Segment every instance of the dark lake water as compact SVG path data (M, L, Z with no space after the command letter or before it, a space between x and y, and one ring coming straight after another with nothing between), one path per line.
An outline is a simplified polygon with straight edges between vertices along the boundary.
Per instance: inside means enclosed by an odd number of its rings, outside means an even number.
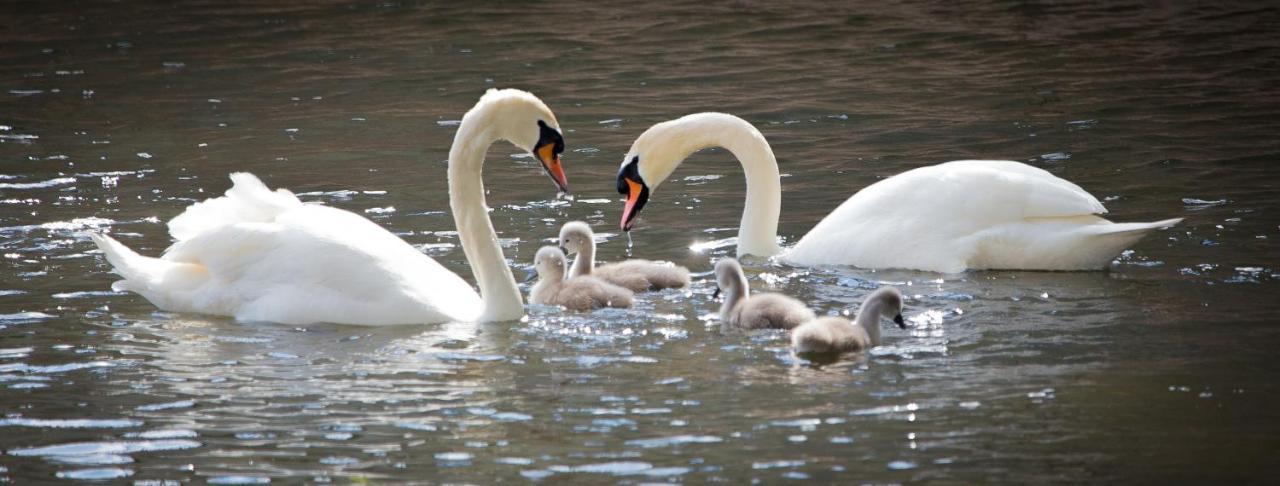
M501 3L320 2L305 6L186 2L31 2L7 2L0 27L0 478L22 484L63 478L150 482L169 479L214 483L590 481L595 482L905 482L1264 481L1280 474L1280 326L1280 163L1280 9L1263 2L907 2L899 5L738 1L605 6L593 2ZM494 145L485 172L493 220L521 277L538 247L569 219L586 219L611 238L599 248L604 261L628 254L613 176L632 139L653 123L705 109L734 113L756 124L772 144L784 174L781 234L792 242L858 188L909 168L967 157L1021 160L1073 181L1103 200L1116 221L1187 220L1139 243L1103 273L973 272L952 275L834 268L809 270L756 261L747 266L753 288L789 292L824 313L848 309L878 285L897 284L907 295L908 331L886 328L885 345L866 356L816 368L789 356L783 334L721 335L714 319L713 283L700 273L692 289L644 295L635 310L572 315L536 308L521 322L370 328L324 325L302 328L160 312L141 297L109 291L113 276L84 231L105 230L145 254L159 254L170 242L163 223L193 202L225 191L228 172L246 170L315 201L365 214L470 279L448 212L444 165L456 122L488 87L517 87L537 93L560 117L574 201L558 200L534 162L507 145ZM733 247L711 243L735 235L743 200L741 168L722 150L696 154L654 195L632 239L631 255L677 261L701 273Z

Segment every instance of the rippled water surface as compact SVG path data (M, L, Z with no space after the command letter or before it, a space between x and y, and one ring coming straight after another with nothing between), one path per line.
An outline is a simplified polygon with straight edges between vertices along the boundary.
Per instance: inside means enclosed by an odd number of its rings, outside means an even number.
M372 2L259 7L221 2L10 2L0 23L0 477L11 481L187 479L221 484L314 481L429 482L514 480L656 482L823 480L887 482L1262 480L1280 474L1280 366L1276 365L1280 167L1280 10L1261 2L1086 3L964 2L837 6L745 1L606 7L594 2L496 5ZM744 194L740 168L722 150L697 154L656 193L631 240L630 255L679 261L700 274L692 289L644 295L635 310L572 315L535 307L522 322L369 328L324 325L302 328L160 312L139 296L109 291L113 276L85 232L106 231L148 255L170 244L163 224L190 203L225 191L229 172L245 169L311 200L365 214L471 279L447 210L443 168L456 122L486 88L510 86L533 90L555 110L566 133L566 167L577 199L560 201L533 161L505 144L491 148L486 172L492 216L520 276L537 248L568 218L588 220L609 238L599 250L606 261L629 254L612 175L632 139L652 123L703 109L736 113L762 128L785 173L781 233L792 242L852 192L880 178L921 165L971 157L1020 159L1074 181L1104 200L1115 220L1187 219L1140 242L1104 273L972 272L952 275L843 268L801 269L757 261L747 265L753 287L790 292L824 313L847 311L880 284L896 284L907 292L910 331L886 328L886 344L868 355L817 367L789 356L782 334L720 335L706 275L712 258L730 253Z

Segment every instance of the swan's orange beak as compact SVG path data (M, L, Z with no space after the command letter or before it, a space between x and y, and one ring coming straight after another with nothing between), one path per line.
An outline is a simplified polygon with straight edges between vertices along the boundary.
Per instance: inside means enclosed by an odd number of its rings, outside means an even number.
M547 143L540 146L535 149L535 155L539 160L549 176L558 187L561 192L569 192L567 177L564 172L559 154L555 153L555 143Z
M636 218L648 199L648 188L641 182L636 181L628 177L622 179L626 186L626 199L623 216L620 222L620 226L623 231L630 231L634 225Z

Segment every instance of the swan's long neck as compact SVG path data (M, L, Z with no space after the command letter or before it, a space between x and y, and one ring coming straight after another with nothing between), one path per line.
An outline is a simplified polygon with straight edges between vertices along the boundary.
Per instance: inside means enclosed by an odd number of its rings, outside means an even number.
M873 299L863 303L855 319L854 324L862 327L867 333L870 339L872 346L879 346L881 337L880 328L880 323L884 302L879 299Z
M511 271L505 259L496 233L489 217L482 177L485 150L498 138L490 129L491 113L487 111L473 112L464 116L450 151L448 170L450 204L461 244L479 288L484 307L480 321L514 320L524 316L523 300Z
M777 243L777 228L779 219L781 199L780 176L776 159L769 145L761 133L749 123L735 116L720 114L702 114L688 131L685 148L688 155L700 149L711 147L723 147L735 156L743 168L746 181L746 199L739 230L737 255L773 256L782 250Z
M585 241L581 243L578 253L574 261L571 269L569 275L573 277L587 275L591 275L594 269L594 256L596 249L596 244L593 237L588 236Z

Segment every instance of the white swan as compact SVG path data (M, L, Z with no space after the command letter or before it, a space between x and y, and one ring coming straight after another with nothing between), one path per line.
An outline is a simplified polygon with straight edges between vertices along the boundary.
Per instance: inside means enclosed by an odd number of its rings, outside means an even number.
M883 287L870 294L861 306L853 323L843 317L825 316L805 323L792 330L791 340L793 351L798 354L807 353L834 353L855 352L867 350L880 344L880 319L885 318L890 319L902 328L907 328L901 314L903 307L903 297L898 289L891 287Z
M1014 161L957 161L914 169L874 183L853 195L816 225L785 254L776 242L781 193L777 162L766 140L754 126L736 116L719 113L700 113L653 125L635 140L617 176L618 191L627 197L621 222L622 230L630 230L649 196L689 155L706 147L722 147L733 153L742 165L747 181L746 201L738 236L738 255L779 256L783 262L804 266L838 264L872 268L896 268L955 273L970 269L1101 270L1121 251L1151 230L1179 223L1180 218L1147 223L1113 223L1096 215L1107 212L1099 201L1076 185L1037 168Z
M567 258L558 247L548 246L540 249L535 255L534 266L539 278L530 292L530 303L542 305L558 305L572 311L587 311L602 307L631 308L635 299L632 291L589 275L575 276L566 276Z
M242 321L266 321L298 325L321 322L368 325L514 320L524 316L522 296L506 262L488 214L481 175L485 151L496 140L506 140L536 156L562 191L568 186L559 159L564 145L555 117L545 104L530 93L510 89L488 91L462 119L449 154L448 176L450 203L462 246L480 290L479 295L467 282L380 226L356 214L336 208L302 203L286 189L271 191L250 173L231 174L234 185L224 196L194 204L168 223L170 234L176 241L159 259L141 256L106 235L92 236L122 279L112 288L137 292L163 310L230 316Z
M559 243L566 253L577 255L569 272L570 277L592 276L614 285L620 286L634 292L687 287L692 282L687 268L668 262L658 262L641 259L630 259L596 267L594 260L596 248L594 233L585 221L570 221L562 226L559 236Z

